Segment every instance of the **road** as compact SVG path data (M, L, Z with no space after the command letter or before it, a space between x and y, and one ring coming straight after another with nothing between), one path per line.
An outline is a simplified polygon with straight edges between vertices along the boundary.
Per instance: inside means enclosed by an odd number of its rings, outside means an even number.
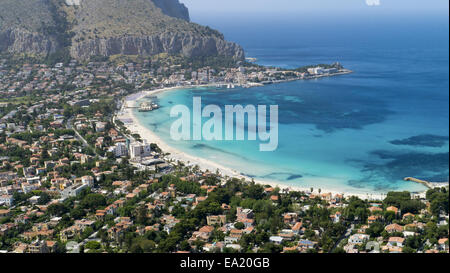
M331 250L330 253L334 251L342 241L350 236L354 227L353 223L347 230L345 234L338 240L337 241L336 243Z
M74 131L78 139L80 139L82 142L84 147L89 147L94 152L96 156L103 160L107 158L103 157L97 153L95 149L91 146L81 134L73 127L72 122L74 118L72 117L67 121L66 126L66 128Z

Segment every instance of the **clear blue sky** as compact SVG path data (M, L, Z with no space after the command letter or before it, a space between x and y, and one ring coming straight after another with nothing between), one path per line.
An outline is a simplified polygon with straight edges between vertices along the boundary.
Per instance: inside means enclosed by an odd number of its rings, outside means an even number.
M180 0L180 2L185 3L189 9L193 18L209 13L219 14L246 14L250 15L267 13L278 14L321 14L359 14L367 12L373 12L376 10L381 13L417 14L421 13L425 14L434 13L448 14L449 4L449 0ZM369 3L376 3L370 7ZM379 5L375 5L378 1Z

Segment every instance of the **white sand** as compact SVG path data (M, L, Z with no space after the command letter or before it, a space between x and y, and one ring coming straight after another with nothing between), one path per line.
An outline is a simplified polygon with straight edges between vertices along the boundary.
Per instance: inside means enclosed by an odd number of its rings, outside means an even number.
M150 130L141 124L137 117L133 114L133 108L127 108L125 104L124 104L119 114L117 114L117 118L121 120L127 119L132 120L132 124L124 124L132 133L136 133L149 143L155 143L161 148L164 153L168 153L171 154L164 159L183 162L184 164L196 166L197 165L204 171L208 170L215 173L218 169L221 175L251 181L252 178L242 175L240 172L203 158L193 156L185 153L168 145L158 136ZM362 199L375 200L383 200L386 195L381 193L365 192L367 193L339 192L334 190L321 189L321 194L327 193L338 194L342 194L346 196L356 196ZM136 105L137 101L146 96L153 95L169 90L182 89L180 86L176 88L168 88L151 91L145 91L132 95L132 100L125 99L129 107L132 107ZM297 186L286 185L273 181L263 181L255 180L256 183L284 189L309 192L311 188L304 188ZM318 193L316 189L315 193Z

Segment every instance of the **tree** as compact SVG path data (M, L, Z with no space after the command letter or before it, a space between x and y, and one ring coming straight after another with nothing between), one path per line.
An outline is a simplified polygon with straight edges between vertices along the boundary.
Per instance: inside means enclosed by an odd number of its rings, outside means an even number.
M68 212L68 210L66 206L64 204L60 203L55 203L57 204L50 204L52 205L48 206L47 211L50 215L55 216L59 216L67 212Z
M77 220L81 219L82 218L86 215L86 213L82 208L78 207L75 208L70 211L71 218L72 217Z
M392 221L396 219L397 216L395 212L391 211L385 211L384 214L384 218L387 223L391 223Z
M381 234L384 230L384 224L383 224L379 222L374 222L376 223L371 224L369 228L366 229L366 233L372 238L375 238L381 236Z
M138 243L135 243L131 246L130 251L132 253L144 253L143 249L141 247Z
M279 245L272 243L266 243L262 246L261 251L262 249L262 253L281 253L283 249L283 247Z
M136 221L137 223L142 225L146 225L147 219L147 210L145 206L141 206L137 208L136 213Z
M415 253L416 251L412 248L408 246L404 246L406 247L403 247L402 252L405 253Z
M236 222L238 223L234 224L234 227L237 229L241 230L245 228L245 225L241 222Z
M183 251L188 251L192 248L191 247L188 241L186 240L185 240L181 242L180 245L180 250Z
M90 241L85 244L85 249L87 249L94 250L99 249L101 248L101 244L99 242L95 241Z
M419 249L422 244L421 240L419 236L409 236L411 237L407 237L405 241L405 246L415 250Z
M90 193L84 197L80 204L83 208L88 209L92 211L96 210L98 207L107 205L106 204L106 200L104 196L100 194Z
M357 197L351 197L349 201L349 203L347 207L344 211L344 215L348 220L353 221L357 220L361 222L365 222L367 220L369 213L367 206L367 203Z
M332 253L339 254L344 254L346 253L344 249L342 247L339 247L335 248L332 252Z
M39 196L40 196L40 198L38 202L39 205L44 205L51 201L51 198L48 193L45 192L41 192Z
M66 248L65 248L64 244L60 243L61 242L56 242L54 246L54 253L64 253L66 252Z
M433 189L427 190L426 197L430 202L430 209L433 214L437 216L439 215L441 211L445 212L447 215L449 212L449 194L446 189L447 188L437 188Z

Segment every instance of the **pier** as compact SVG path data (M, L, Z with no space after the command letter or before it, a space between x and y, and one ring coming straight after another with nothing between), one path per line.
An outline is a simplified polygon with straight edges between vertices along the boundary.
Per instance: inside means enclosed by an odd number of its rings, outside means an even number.
M407 177L403 179L405 180L403 181L409 181L419 183L424 185L430 189L436 188L439 187L447 187L449 186L449 182L431 182L419 179L412 177Z

